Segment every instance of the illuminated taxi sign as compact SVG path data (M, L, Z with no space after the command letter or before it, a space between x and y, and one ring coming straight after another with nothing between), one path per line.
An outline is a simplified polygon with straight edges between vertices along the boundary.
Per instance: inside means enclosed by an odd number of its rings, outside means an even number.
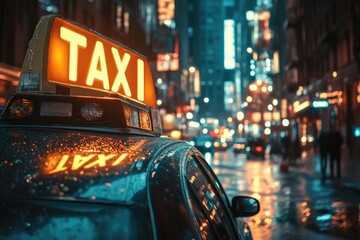
M149 106L156 108L156 103L155 90L149 65L145 57L127 48L122 45L86 28L68 21L63 18L52 15L41 18L30 44L23 66L19 90L48 92L53 93L57 92L57 85L70 86L70 95L90 95L105 96L110 93L117 93Z

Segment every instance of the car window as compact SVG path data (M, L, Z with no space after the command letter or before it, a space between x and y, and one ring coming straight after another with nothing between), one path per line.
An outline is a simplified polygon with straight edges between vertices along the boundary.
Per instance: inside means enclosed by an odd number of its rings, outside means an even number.
M202 167L194 157L190 157L186 166L186 176L189 190L193 193L194 198L191 202L193 208L197 209L197 218L198 224L202 233L202 237L209 238L205 235L211 235L212 232L207 233L209 222L213 232L216 234L216 239L230 239L234 238L233 234L234 232L233 223L226 207L223 203L222 197Z
M212 227L210 223L210 222L206 216L204 211L202 209L201 204L198 200L198 199L194 190L190 190L190 200L195 218L195 223L198 228L199 231L202 239L216 239L216 235L214 231L215 231Z

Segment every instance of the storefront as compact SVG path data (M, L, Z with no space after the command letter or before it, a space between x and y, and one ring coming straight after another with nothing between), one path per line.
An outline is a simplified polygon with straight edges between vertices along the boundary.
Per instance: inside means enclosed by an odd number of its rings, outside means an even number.
M303 147L312 147L316 146L316 141L318 134L322 127L322 122L321 118L323 114L321 113L326 109L327 101L319 101L314 99L313 95L305 89L301 95L297 95L292 104L292 110L295 117L296 121L293 127L297 132L297 135Z
M306 88L300 88L292 102L291 107L299 125L299 135L303 143L309 144L312 140L316 139L320 131L323 129L330 131L337 130L341 133L349 150L349 154L354 154L358 157L360 157L356 150L360 148L360 75L359 77L356 65L352 65L342 69L337 72L333 72L331 75L315 81Z

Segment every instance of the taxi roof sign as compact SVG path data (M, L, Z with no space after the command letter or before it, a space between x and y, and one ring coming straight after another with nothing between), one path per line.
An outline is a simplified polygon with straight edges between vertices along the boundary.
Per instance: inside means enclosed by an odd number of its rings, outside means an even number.
M19 91L36 91L52 93L58 93L58 86L63 86L68 87L71 95L102 96L107 96L110 94L118 94L136 101L156 109L156 102L155 89L149 65L145 57L119 43L83 26L56 15L49 15L41 18L36 28L33 36L30 42L22 68L19 84Z

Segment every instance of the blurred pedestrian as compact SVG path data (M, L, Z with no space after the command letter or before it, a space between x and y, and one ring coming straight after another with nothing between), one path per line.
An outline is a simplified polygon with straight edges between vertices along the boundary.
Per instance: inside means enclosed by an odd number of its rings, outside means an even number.
M329 135L329 142L330 162L330 166L331 178L333 178L335 174L334 173L335 170L334 167L336 168L336 174L337 178L340 178L341 176L341 168L340 164L341 158L341 147L343 143L343 139L341 133L338 131L331 131ZM334 165L335 163L335 167Z
M291 148L290 150L291 144L291 140L289 136L287 135L281 139L281 145L282 160L280 163L280 171L283 172L288 172L289 168L290 159L291 155Z
M298 158L301 158L302 150L299 138L297 135L294 140L291 144L292 144L291 149L292 153L291 162L292 164L296 164Z
M289 162L290 158L291 148L290 150L291 144L291 140L289 136L288 135L284 136L281 140L282 146L282 160L288 162Z
M322 177L325 177L326 175L327 166L329 151L329 134L327 130L326 129L322 129L320 134L318 138L318 143L320 154L320 161L321 173Z

